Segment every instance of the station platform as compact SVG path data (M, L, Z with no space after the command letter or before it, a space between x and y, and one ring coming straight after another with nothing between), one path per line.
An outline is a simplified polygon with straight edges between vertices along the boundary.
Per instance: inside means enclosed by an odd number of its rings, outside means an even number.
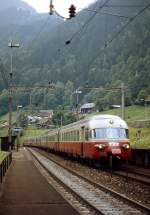
M35 166L27 151L23 148L18 151L13 153L13 160L5 179L3 191L2 195L0 198L0 215L57 215L78 215L78 212L68 204L56 190L48 183L44 177Z

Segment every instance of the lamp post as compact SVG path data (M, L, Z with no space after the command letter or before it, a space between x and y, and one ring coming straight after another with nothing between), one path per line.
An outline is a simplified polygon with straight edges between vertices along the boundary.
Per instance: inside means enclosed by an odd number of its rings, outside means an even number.
M145 119L147 119L147 101L146 99L144 104L145 108Z
M9 123L8 136L9 146L9 150L11 150L12 138L12 83L13 67L13 60L12 49L14 48L18 48L21 46L17 43L13 43L12 39L8 44L8 47L11 48L11 61L10 66L9 81Z
M83 91L77 90L75 91L76 97L76 108L77 118L79 118L78 106L79 102L79 94L83 93L81 92Z

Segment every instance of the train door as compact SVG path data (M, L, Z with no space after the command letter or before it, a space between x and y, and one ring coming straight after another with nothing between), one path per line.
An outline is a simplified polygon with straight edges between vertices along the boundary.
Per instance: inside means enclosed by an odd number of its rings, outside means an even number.
M83 127L85 126L81 127L81 155L83 158L84 154L84 147L85 133L85 127Z

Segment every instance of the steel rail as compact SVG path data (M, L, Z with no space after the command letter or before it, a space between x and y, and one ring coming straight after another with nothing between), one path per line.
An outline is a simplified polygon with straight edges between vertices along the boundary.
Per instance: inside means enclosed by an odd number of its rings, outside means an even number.
M118 202L121 198L121 201L126 203L131 206L138 209L143 212L143 213L148 214L150 213L150 208L149 208L142 204L135 202L137 201L132 200L125 196L119 193L114 191L109 188L107 188L100 184L98 184L92 181L88 178L84 177L75 171L67 167L66 167L58 162L57 162L52 159L48 158L49 160L53 160L52 161L66 170L70 172L78 177L79 177L83 180L86 181L92 185L96 188L97 188L103 191L103 192L111 194L111 195L117 199L118 199ZM89 202L88 203L89 205Z
M30 149L27 150L32 154L32 155L37 162L44 168L44 171L45 169L55 181L65 188L66 191L66 189L78 199L84 203L82 204L86 204L86 207L90 208L90 209L92 212L92 214L97 215L105 215L105 213L100 212L98 209L91 204L85 199L84 199L79 195L75 192L73 191L71 187L69 187L54 175L53 174L52 172L47 169L44 165ZM55 163L54 160L53 162Z
M126 172L122 171L113 171L113 174L117 176L119 176L125 178L127 179L125 180L130 180L134 181L148 185L150 185L150 177L148 177L148 176L141 173L133 172L129 170L129 171Z

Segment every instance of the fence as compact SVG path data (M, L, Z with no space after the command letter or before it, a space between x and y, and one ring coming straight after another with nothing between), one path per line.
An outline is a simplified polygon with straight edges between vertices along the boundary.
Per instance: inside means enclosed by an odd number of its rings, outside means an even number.
M132 155L131 162L136 165L141 165L139 166L148 167L146 168L150 167L150 149L132 149Z
M12 153L11 152L9 153L8 154L1 162L0 160L0 186L2 184L3 180L4 177L7 171L7 170L9 167L11 163L12 159Z

